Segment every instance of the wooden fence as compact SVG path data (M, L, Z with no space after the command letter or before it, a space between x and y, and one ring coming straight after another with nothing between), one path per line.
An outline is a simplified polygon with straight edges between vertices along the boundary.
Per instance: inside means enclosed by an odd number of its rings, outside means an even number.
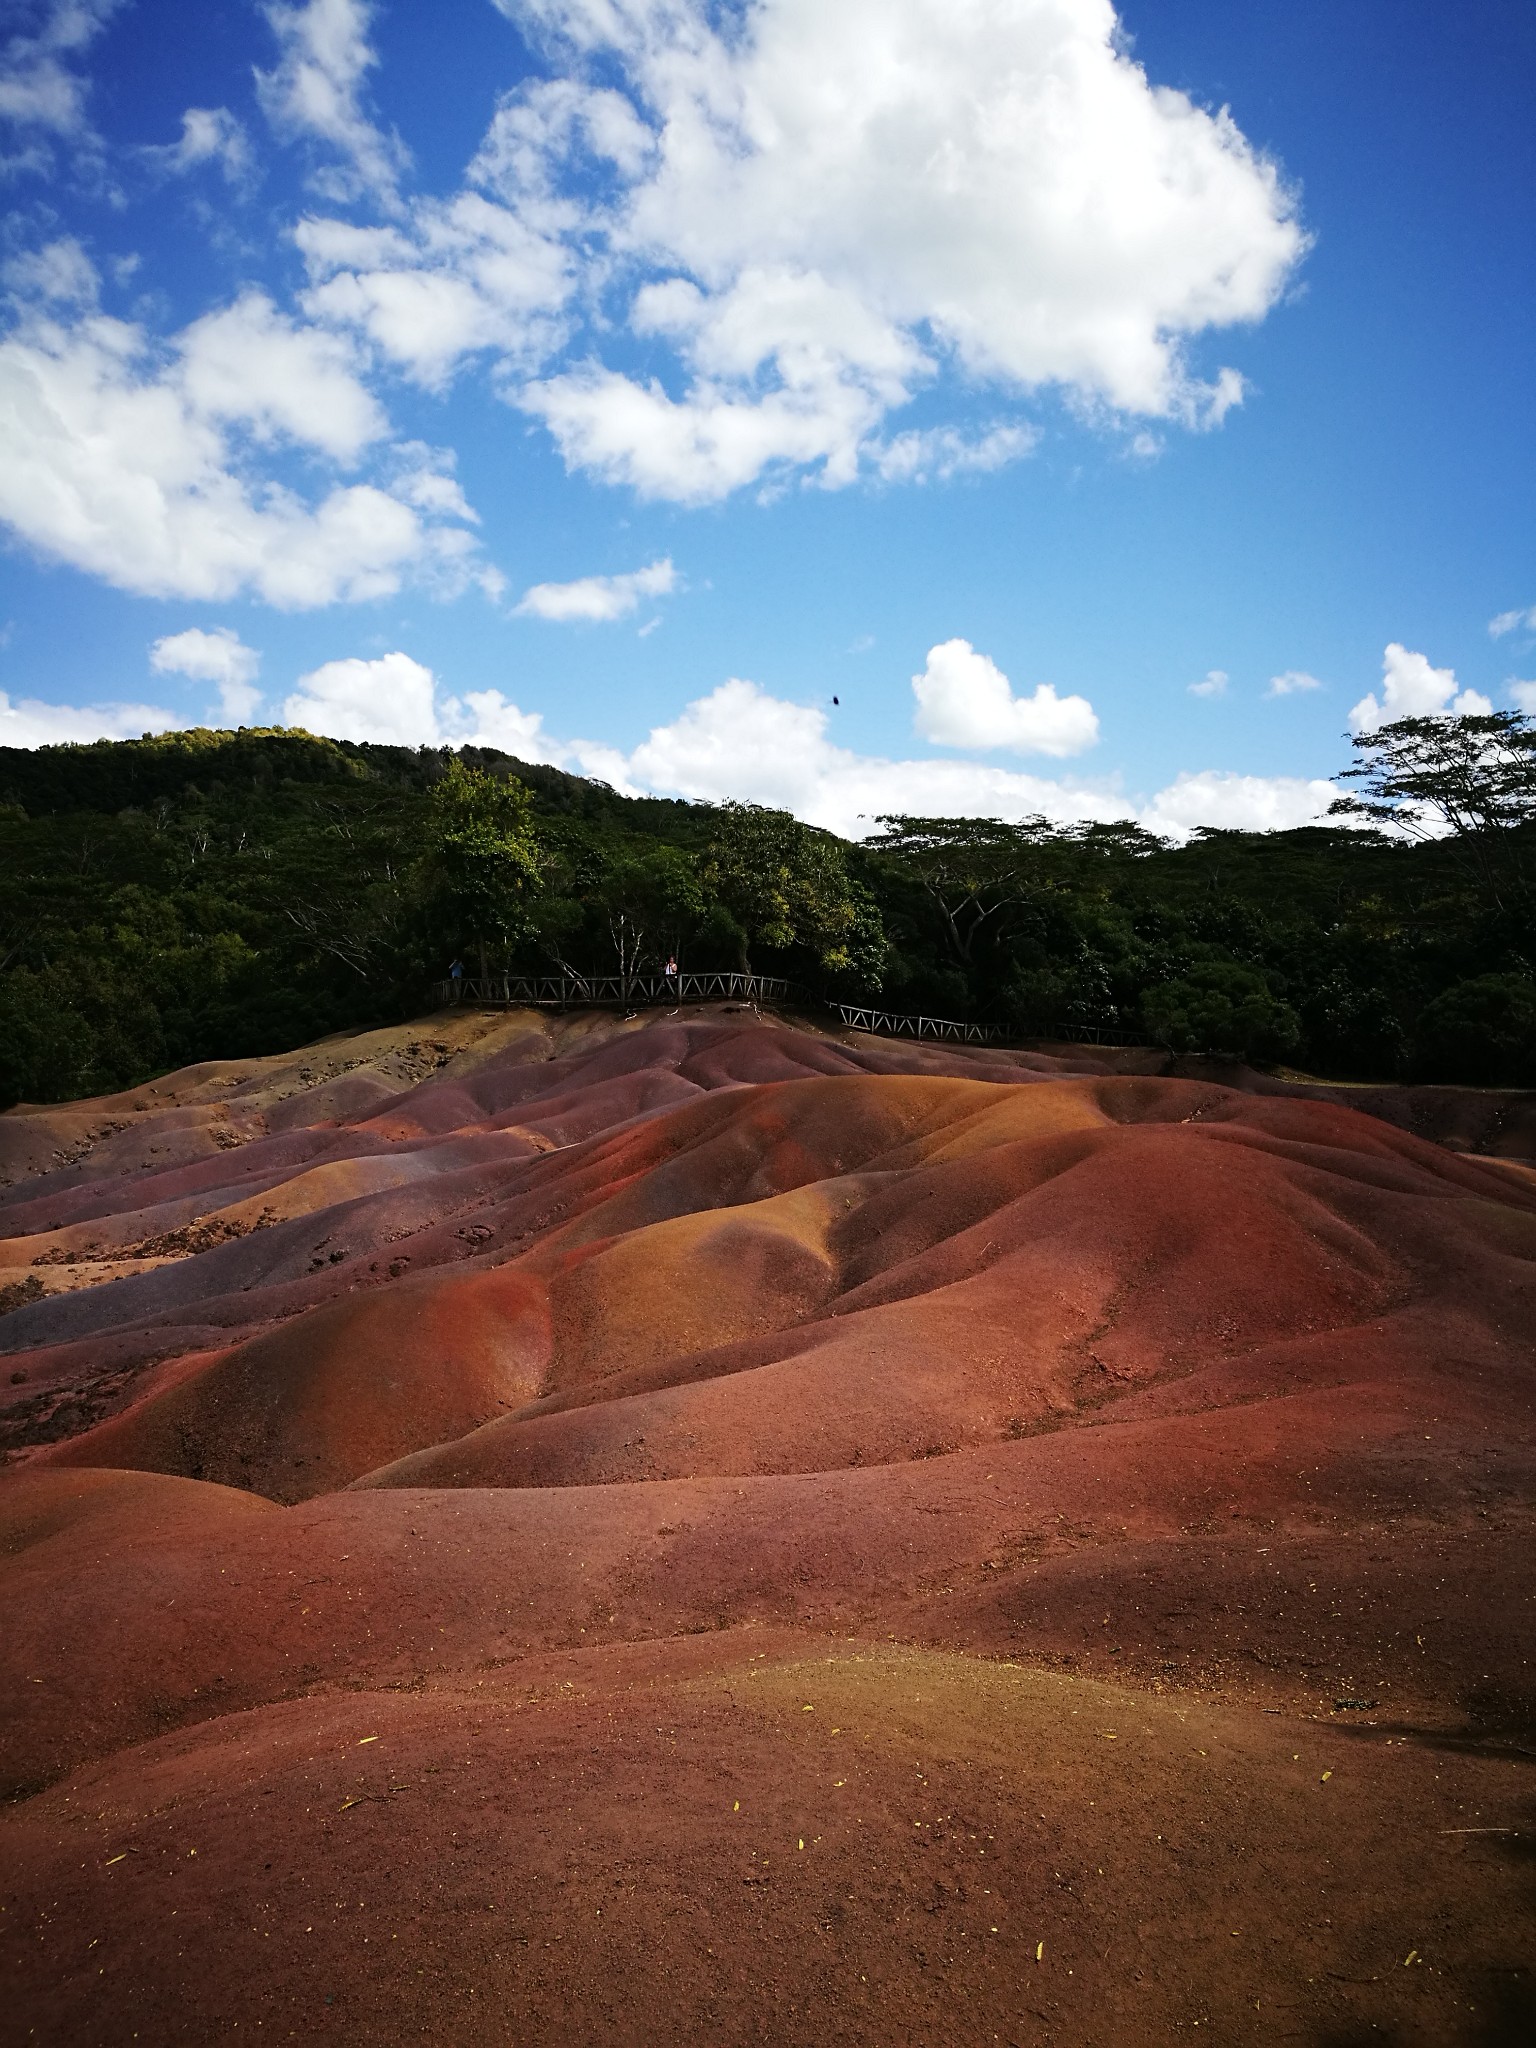
M807 1000L806 991L788 980L742 973L687 973L678 975L457 977L436 983L436 994L443 1004L466 1003L479 1006L552 1008L615 1007L626 1011L691 1002L735 1000L755 1004ZM1027 1042L1031 1039L1127 1047L1152 1045L1155 1041L1112 1025L1063 1024L1022 1037L979 1023L885 1010L866 1005L831 1002L826 1004L848 1028L875 1034L988 1045Z
M849 1028L871 1033L987 1044L1000 1043L1004 1035L992 1027L970 1022L938 1018L910 1013L896 1013L838 1002L830 1005Z
M593 976L524 976L458 977L436 983L437 994L444 1003L462 1002L495 1007L620 1007L627 1010L690 1001L736 1000L753 1003L785 1001L798 992L788 980L738 973L690 973L675 975Z

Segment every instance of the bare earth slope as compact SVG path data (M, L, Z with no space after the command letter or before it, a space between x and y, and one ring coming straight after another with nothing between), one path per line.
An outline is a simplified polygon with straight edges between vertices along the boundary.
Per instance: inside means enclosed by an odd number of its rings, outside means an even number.
M1056 2042L1522 2043L1536 2037L1536 1517L1536 1174L1426 1141L1415 1126L1510 1153L1527 1108L1341 1091L1163 1076L1153 1055L999 1053L874 1041L722 1008L639 1020L457 1014L262 1061L194 1069L118 1098L0 1117L0 1428L0 1772L6 1788L0 1954L14 2038L64 2044L269 2037L344 2042Z

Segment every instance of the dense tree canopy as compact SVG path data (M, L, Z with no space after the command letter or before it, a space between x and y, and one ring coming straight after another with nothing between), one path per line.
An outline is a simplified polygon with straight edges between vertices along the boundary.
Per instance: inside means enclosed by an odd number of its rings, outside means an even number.
M1045 823L891 817L871 842L851 846L773 809L624 798L602 785L491 753L339 744L298 732L182 733L137 741L0 753L0 1103L98 1093L198 1058L269 1052L344 1027L418 1012L455 955L503 968L635 976L676 957L687 968L751 966L830 994L881 994L886 1006L985 1020L1023 1037L1097 1030L1344 1077L1536 1084L1536 810L1531 726L1509 713L1489 718L1403 721L1357 740L1356 796L1339 824L1265 835L1211 830L1173 847L1131 824L1057 829Z
M496 775L453 756L430 793L426 840L420 866L426 894L445 933L457 933L472 945L482 975L488 971L488 950L505 955L535 929L530 906L542 887L547 862L534 825L532 795L521 779Z
M748 804L727 803L714 815L701 872L709 896L730 916L741 936L738 964L747 968L749 944L778 953L807 952L826 974L851 977L878 989L886 950L878 912L868 889L850 876L843 846L830 835L798 823L789 813Z

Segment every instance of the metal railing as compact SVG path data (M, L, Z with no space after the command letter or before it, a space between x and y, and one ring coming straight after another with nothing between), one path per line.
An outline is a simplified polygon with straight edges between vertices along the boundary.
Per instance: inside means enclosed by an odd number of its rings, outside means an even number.
M806 1000L806 991L787 979L732 972L672 975L592 976L500 975L444 979L434 986L443 1004L466 1003L492 1007L556 1008L615 1007L630 1010L696 1001L734 1000L756 1004ZM1112 1025L1061 1024L1026 1034L1004 1032L996 1026L833 1001L827 1004L848 1028L875 1034L986 1045L1021 1044L1033 1040L1126 1047L1150 1046L1156 1041Z

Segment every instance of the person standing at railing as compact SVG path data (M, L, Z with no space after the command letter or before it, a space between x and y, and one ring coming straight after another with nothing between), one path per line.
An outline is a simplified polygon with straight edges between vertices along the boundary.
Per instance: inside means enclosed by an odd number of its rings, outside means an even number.
M461 958L456 958L451 962L448 972L455 999L462 993L462 984L465 973L464 964Z

